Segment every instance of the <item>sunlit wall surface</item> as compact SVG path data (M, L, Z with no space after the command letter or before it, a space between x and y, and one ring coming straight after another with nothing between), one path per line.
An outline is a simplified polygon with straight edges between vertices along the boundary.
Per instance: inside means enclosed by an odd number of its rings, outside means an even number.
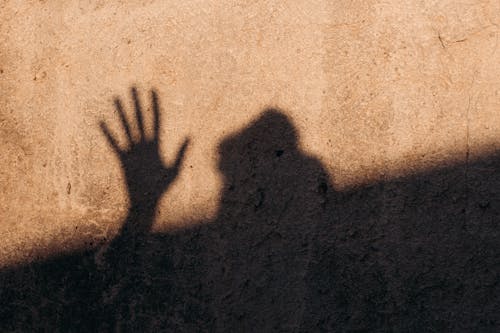
M375 184L426 174L455 166L466 169L468 165L497 154L500 148L500 3L496 1L313 1L50 1L28 2L5 1L0 4L0 205L0 266L6 267L94 246L100 241L114 237L128 210L123 173L98 124L104 120L122 143L124 139L112 99L121 98L127 113L131 114L130 86L136 86L146 109L150 105L149 89L157 89L163 122L160 133L162 159L170 164L186 136L191 139L178 179L161 200L153 228L156 233L182 229L212 220L219 210L224 183L219 167L218 145L226 138L246 128L268 108L276 108L288 116L297 131L298 148L303 154L320 161L335 191L348 192ZM146 112L146 129L151 132L152 120Z

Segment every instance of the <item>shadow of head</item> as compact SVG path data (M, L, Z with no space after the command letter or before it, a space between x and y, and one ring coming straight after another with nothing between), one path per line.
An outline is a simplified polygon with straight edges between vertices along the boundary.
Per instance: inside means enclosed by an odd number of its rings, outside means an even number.
M271 172L278 169L283 162L288 157L296 155L298 138L296 129L290 119L281 111L277 109L268 109L263 112L261 116L242 130L225 138L220 144L218 148L219 158L219 169L225 178L232 178L241 179L244 174L250 177L255 177L260 174Z

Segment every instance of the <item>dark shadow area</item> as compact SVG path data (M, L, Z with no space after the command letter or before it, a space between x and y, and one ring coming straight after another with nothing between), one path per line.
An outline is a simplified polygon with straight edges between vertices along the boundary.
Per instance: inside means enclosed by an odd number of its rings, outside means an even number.
M160 115L157 97L152 93L154 133L149 139L142 129L134 139L120 101L115 102L123 129L129 141L128 147L121 148L104 123L101 128L121 162L131 199L131 209L117 238L100 248L53 258L0 272L0 331L98 332L103 331L148 332L196 332L200 331L235 332L499 332L498 311L500 304L499 276L500 258L500 155L491 155L465 165L459 164L341 192L335 191L322 164L298 148L298 139L293 123L280 110L267 110L246 128L224 139L219 146L219 168L224 180L219 212L213 221L201 221L199 226L169 234L150 233L156 203L178 174L188 142L181 147L174 165L166 167L158 154ZM134 89L135 118L141 128L142 112L137 95Z

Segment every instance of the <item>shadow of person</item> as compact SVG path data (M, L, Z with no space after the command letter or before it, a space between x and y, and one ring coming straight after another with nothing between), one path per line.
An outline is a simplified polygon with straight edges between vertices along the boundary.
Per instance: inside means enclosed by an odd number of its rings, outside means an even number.
M302 319L307 291L305 279L312 253L314 239L318 226L326 227L327 202L333 190L326 172L319 161L301 151L298 145L297 131L288 117L278 109L268 109L243 129L225 138L218 147L219 169L223 178L223 187L215 220L198 222L196 227L169 235L149 234L156 204L176 177L188 144L186 140L172 166L165 165L160 159L158 130L161 119L156 94L152 91L153 133L148 136L143 125L143 113L136 90L132 89L136 120L129 123L119 99L115 103L127 141L125 147L121 146L105 124L101 124L102 131L121 162L129 193L131 209L118 236L114 239L105 256L107 277L103 294L115 294L107 312L122 308L118 319L116 313L107 315L116 321L113 325L135 329L147 327L146 321L137 326L137 314L148 313L151 303L171 305L159 316L166 320L165 326L177 329L189 327L205 327L221 331L272 331L298 328ZM148 288L144 281L169 281L161 286L157 282ZM134 323L127 324L127 318L136 318Z
M219 146L219 168L224 181L217 218L207 224L209 248L207 260L209 264L208 276L211 282L217 320L224 326L217 326L218 330L237 331L271 331L290 330L299 326L303 313L304 299L306 295L305 277L311 257L314 238L319 225L325 226L327 201L333 190L326 172L318 160L304 153L298 146L297 131L288 117L278 109L268 109L245 128L224 139Z
M151 94L153 131L148 134L144 126L144 112L136 90L132 89L133 115L127 115L119 99L114 102L126 142L120 142L103 122L100 127L121 164L130 201L128 214L115 238L101 247L61 255L0 271L0 331L140 332L232 332L237 331L352 332L498 331L497 315L500 304L498 277L500 196L500 153L492 154L466 164L458 163L336 192L322 164L300 148L297 130L287 116L277 109L267 109L244 128L226 137L218 146L219 168L224 182L215 219L201 221L186 229L160 234L151 232L156 206L181 171L189 140L180 147L172 165L161 160L159 130L162 118L156 93Z

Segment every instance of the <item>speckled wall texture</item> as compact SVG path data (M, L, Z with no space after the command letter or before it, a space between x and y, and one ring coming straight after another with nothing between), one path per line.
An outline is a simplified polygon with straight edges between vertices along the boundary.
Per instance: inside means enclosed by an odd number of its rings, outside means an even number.
M175 1L45 1L3 1L0 5L0 189L0 264L4 309L0 313L3 330L58 329L62 331L94 330L207 331L498 331L500 212L500 0L346 1L213 1L197 0ZM131 89L136 86L144 117L146 136L153 137L155 121L150 91L156 91L159 105L159 155L166 165L174 165L183 141L190 138L172 185L153 199L157 209L137 208L137 219L149 221L148 234L128 253L107 255L134 212L134 185L145 198L151 198L158 183L151 183L151 156L127 165L106 141L105 127L123 149L127 139L114 99L120 99L135 141L139 137ZM134 290L121 262L130 255L139 261ZM154 257L168 257L168 264L154 265ZM85 281L86 271L106 278ZM81 296L82 288L100 296ZM92 324L86 318L101 318Z

